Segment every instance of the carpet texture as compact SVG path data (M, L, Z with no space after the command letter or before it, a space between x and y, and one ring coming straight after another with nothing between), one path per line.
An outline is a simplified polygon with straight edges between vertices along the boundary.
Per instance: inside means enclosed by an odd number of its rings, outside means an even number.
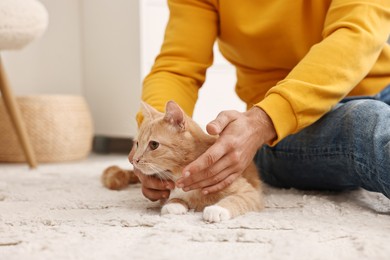
M35 170L29 170L25 165L15 164L0 164L0 259L184 259L357 259L390 259L390 200L379 194L362 191L357 191L342 193L328 193L266 188L266 209L258 213L250 213L232 220L216 224L209 224L202 221L201 213L193 212L179 216L159 216L159 204L148 201L142 195L138 184L121 191L111 191L102 187L99 179L102 171L109 165L129 167L126 156L104 156L92 155L86 161L56 164L42 164Z

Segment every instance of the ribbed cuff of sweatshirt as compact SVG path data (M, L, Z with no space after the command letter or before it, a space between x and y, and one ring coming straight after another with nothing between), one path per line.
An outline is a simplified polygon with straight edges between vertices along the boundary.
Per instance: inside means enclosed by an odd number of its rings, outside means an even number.
M273 123L275 130L277 134L277 138L272 141L269 145L274 146L285 137L297 131L297 121L296 116L294 112L290 103L284 98L278 94L273 93L268 95L265 99L254 105L259 107L265 111L271 119Z

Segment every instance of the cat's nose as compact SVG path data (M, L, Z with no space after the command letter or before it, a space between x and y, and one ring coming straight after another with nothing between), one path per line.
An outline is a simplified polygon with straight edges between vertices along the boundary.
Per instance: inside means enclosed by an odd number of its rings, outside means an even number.
M138 163L139 163L140 159L138 158L133 158L133 161L130 163L135 163L133 162Z
M135 154L135 152L134 145L130 152L128 156L129 161L132 165L133 162L133 158Z

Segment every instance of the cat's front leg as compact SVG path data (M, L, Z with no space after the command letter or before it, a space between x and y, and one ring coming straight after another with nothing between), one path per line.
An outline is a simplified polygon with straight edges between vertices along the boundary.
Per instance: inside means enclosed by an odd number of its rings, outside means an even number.
M223 221L228 220L232 218L231 213L229 210L229 209L216 205L212 205L212 206L205 207L205 208L203 211L203 218L206 222L213 223L217 223Z
M258 211L262 209L264 205L263 202L263 196L260 189L257 189L246 183L240 185L239 189L232 194L225 197L219 201L215 204L207 207L203 210L203 219L207 222L219 222L227 220L246 213L252 211Z
M161 214L164 215L168 214L181 215L187 213L189 208L187 204L187 203L182 200L177 198L173 198L173 199L168 200L162 208L161 210Z

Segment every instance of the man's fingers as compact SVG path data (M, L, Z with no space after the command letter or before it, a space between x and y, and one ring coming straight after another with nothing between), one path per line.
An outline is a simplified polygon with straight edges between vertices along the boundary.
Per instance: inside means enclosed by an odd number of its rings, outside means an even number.
M144 186L142 186L142 192L145 197L152 201L156 201L161 199L165 199L169 197L170 193L170 191L165 191L149 189Z
M230 158L227 156L223 156L219 161L209 168L198 174L193 174L186 178L184 178L179 182L183 184L183 190L188 191L186 190L191 190L208 186L210 186L220 181L226 177L226 176L219 175L223 172L222 171L229 167L230 163Z
M156 177L143 174L138 171L134 171L136 175L140 180L142 184L142 186L148 189L158 190L159 191L170 190L174 188L175 186L175 184L171 181L163 180L156 178Z
M220 191L226 187L233 183L233 181L240 175L237 171L236 173L231 174L226 178L220 182L212 186L207 187L201 190L204 195L214 193Z
M170 190L174 188L174 183L170 181L161 180L155 177L149 176L145 177L147 178L143 183L144 186L150 189L158 190L162 191L166 190Z
M188 178L192 173L198 173L212 166L226 153L223 145L221 144L218 141L212 146L204 153L197 159L191 163L183 169L183 175ZM183 182L181 178L177 183L179 184Z
M226 168L220 171L216 174L206 179L201 180L187 187L183 188L184 191L187 191L201 188L203 189L207 187L212 187L226 180L229 176L229 175L234 174L238 171L237 170L236 166L227 166ZM225 187L227 186L223 186L223 188Z
M191 186L185 187L183 189L184 191L188 191L198 189L200 188L212 186L222 181L227 177L226 172L223 172L216 175L210 177L206 179L200 180L200 181L190 185Z
M229 123L237 118L239 114L239 112L235 111L221 111L223 112L219 113L217 117L209 123L206 127L207 132L212 135L219 135Z
M145 197L152 201L155 201L168 198L170 194L170 190L172 190L175 186L173 182L171 181L163 181L153 176L150 176L142 174L138 169L134 168L134 172L135 174L140 180L142 184L142 192Z
M219 122L216 122L216 120L212 120L214 121L209 122L206 127L207 132L211 135L219 135L221 132L222 131L220 126Z

